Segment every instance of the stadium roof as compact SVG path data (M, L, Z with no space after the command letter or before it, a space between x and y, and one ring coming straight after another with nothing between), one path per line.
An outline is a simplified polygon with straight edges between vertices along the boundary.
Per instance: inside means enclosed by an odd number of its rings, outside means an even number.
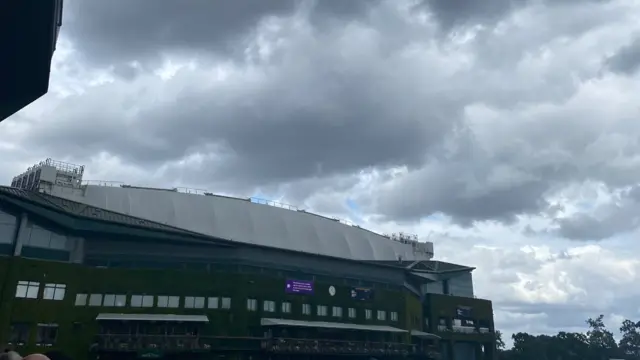
M122 225L142 227L153 230L158 230L191 235L202 237L202 234L189 231L179 228L123 214L107 210L77 202L41 193L30 191L4 186L0 186L0 194L5 194L9 196L30 202L36 205L55 209L79 217L89 218L95 220L121 224Z
M271 247L333 257L364 261L396 260L400 258L409 260L428 259L433 254L420 254L415 252L411 244L400 242L359 227L345 225L336 220L305 212L285 209L254 203L246 199L212 195L207 196L181 193L170 189L154 189L126 186L111 187L107 186L85 185L74 193L67 191L52 192L53 194L117 213L130 215L201 234L242 243Z
M416 273L445 273L467 271L472 271L476 269L473 267L435 260L419 260L415 261L383 261L377 263L383 263L390 266L405 268L406 269Z

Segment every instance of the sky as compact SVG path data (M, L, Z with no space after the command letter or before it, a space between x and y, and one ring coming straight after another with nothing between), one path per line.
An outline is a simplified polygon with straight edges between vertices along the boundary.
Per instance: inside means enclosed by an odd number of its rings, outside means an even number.
M348 220L379 232L409 232L434 242L436 259L474 266L476 296L493 300L496 326L504 332L549 333L584 330L584 320L604 313L606 323L615 328L624 317L639 320L640 272L640 100L640 2L629 0L422 0L260 0L67 0L48 94L0 124L0 182L7 184L28 166L47 158L86 165L85 179L121 181L142 186L187 187L243 197L255 195Z

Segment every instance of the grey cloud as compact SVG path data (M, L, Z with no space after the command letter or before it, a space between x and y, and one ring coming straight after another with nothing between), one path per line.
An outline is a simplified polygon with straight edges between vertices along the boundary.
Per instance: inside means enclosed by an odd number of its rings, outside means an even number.
M491 0L485 1L463 0L451 0L447 1L429 0L420 0L416 8L428 8L438 19L444 30L448 31L454 29L459 26L465 26L479 24L493 24L502 19L513 11L529 5L541 4L533 0ZM591 2L596 3L603 3L611 0L543 0L543 4L550 6L584 5Z
M97 0L72 0L65 3L65 23L63 29L63 35L71 39L76 47L85 58L100 65L127 63L135 61L158 63L166 54L178 52L211 56L216 55L226 57L233 55L240 59L246 46L246 38L259 22L267 17L292 14L302 4L308 6L316 18L348 18L365 11L370 1L362 0L343 1L339 0L305 1L301 0L180 0L138 0L134 1L120 0L103 1Z
M204 83L200 72L183 71L166 84L150 76L125 86L110 84L96 88L79 98L68 99L67 106L60 107L60 115L69 126L76 141L68 142L68 135L43 128L29 135L32 140L50 149L71 153L107 151L130 162L145 166L176 160L190 153L201 153L212 157L203 164L177 169L186 178L201 178L241 185L265 185L316 176L323 177L365 168L406 164L418 167L430 147L440 142L459 117L461 101L449 95L442 74L420 73L421 60L390 53L384 46L387 35L381 40L376 36L355 30L354 36L364 35L363 42L342 43L343 30L338 29L300 37L285 33L292 45L272 56L277 59L267 63L258 71L239 66L234 69L238 79L224 83ZM171 86L171 100L155 99L154 87ZM132 112L138 120L131 122L121 115ZM93 104L101 101L104 105L97 109ZM91 123L81 120L91 118Z
M628 190L622 191L618 200L599 207L594 210L593 214L579 213L572 217L559 219L557 222L559 225L559 234L566 238L576 240L600 240L608 238L620 233L630 232L636 229L640 226L640 186L637 185Z
M615 165L607 160L619 154L621 138L604 136L598 119L608 115L568 103L583 84L575 81L574 73L591 79L597 75L588 69L576 69L574 64L592 53L592 48L562 54L563 44L552 48L564 57L535 68L536 50L551 44L559 37L582 36L589 28L616 18L615 8L601 10L593 5L580 7L590 22L562 22L570 11L544 13L544 32L521 26L491 39L489 31L465 46L436 41L437 29L392 9L393 2L383 3L355 22L346 21L378 2L362 2L343 9L321 1L312 13L301 12L295 19L275 19L271 27L254 24L266 14L289 14L295 7L258 10L244 21L255 29L244 33L244 61L223 63L228 81L213 80L213 68L221 63L208 56L198 58L198 70L183 69L167 82L123 63L114 64L113 71L129 79L129 83L115 82L91 88L83 94L63 100L56 111L58 122L39 124L24 137L41 151L88 159L99 151L108 153L131 165L162 172L167 182L189 183L212 189L233 189L244 193L255 187L273 187L286 182L286 196L304 203L301 194L312 195L304 183L307 179L326 181L358 172L386 172L391 168L406 168L407 177L373 183L377 192L353 193L362 208L390 219L414 219L440 212L453 216L454 221L467 226L481 220L513 221L520 214L548 211L547 195L569 183L592 179L623 187L639 175L640 170ZM172 35L161 39L153 38L165 22L155 19L151 25L123 23L122 28L142 26L141 36L130 41L143 42L140 46L117 43L124 36L104 31L94 39L109 47L125 46L115 52L113 61L135 54L179 51L195 24L175 25L186 19L179 16L166 20ZM490 61L499 58L497 52L483 51L478 46L490 45L497 50L502 41L519 45L500 68ZM70 36L84 54L99 54L86 47L97 28L83 34L72 34L79 29L72 21ZM639 127L618 119L609 129L619 137L640 132ZM319 28L315 17L344 18L341 26ZM195 37L188 45L197 51L209 49L208 38ZM480 112L501 120L474 124ZM631 156L639 145L629 142L624 153ZM143 2L135 3L133 13L144 13ZM188 20L203 27L206 21L197 17ZM108 5L74 3L77 8ZM161 2L153 12L166 11Z
M612 71L624 74L631 74L640 69L640 36L633 41L633 42L622 48L614 55L605 60L608 67Z

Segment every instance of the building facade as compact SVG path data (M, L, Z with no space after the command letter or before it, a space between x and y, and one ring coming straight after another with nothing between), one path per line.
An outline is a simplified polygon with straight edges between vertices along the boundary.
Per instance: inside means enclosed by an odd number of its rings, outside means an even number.
M493 359L495 347L491 301L474 298L471 268L432 260L357 260L224 239L116 212L36 191L0 186L0 342L21 352L54 352L75 359L185 357L250 359L283 358L321 358L347 355L364 358L469 359Z

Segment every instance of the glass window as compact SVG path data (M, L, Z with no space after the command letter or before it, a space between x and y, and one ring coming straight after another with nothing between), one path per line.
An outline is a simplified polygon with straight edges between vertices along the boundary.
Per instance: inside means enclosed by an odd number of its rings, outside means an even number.
M215 309L219 308L219 298L217 297L209 297L208 300L207 307L210 309Z
M87 300L88 296L87 294L80 293L76 295L75 304L77 306L84 306L87 304Z
M27 343L29 339L29 324L25 323L12 323L10 329L10 334L9 341L10 345L23 345Z
M154 305L154 296L150 295L143 295L142 298L142 307L153 307Z
M31 281L19 281L17 286L16 291L15 297L20 298L36 299L38 296L40 283Z
M377 320L384 321L386 320L386 312L382 310L378 310L377 313Z
M317 315L320 316L327 316L328 311L327 306L323 305L318 305L317 308Z
M66 289L66 285L62 284L46 283L44 287L43 299L50 300L63 300L65 295Z
M168 296L157 296L157 307L164 308L168 307Z
M342 317L342 309L343 308L334 306L333 308L332 306L332 316L335 317Z
M101 306L102 304L102 298L103 298L102 294L90 294L89 299L89 306Z
M199 297L187 296L189 297L185 297L184 307L187 308L204 308L205 301L205 297Z
M247 299L247 310L250 311L256 311L257 309L257 300L255 299Z
M142 307L142 295L132 295L131 298L131 307Z
M115 294L105 294L103 298L103 306L108 307L114 307L115 305Z
M169 308L178 308L179 306L179 296L158 296L157 299L157 305L158 307Z
M348 317L351 318L356 318L356 309L354 308L349 308L348 311Z
M302 304L302 313L305 315L311 315L311 305L309 304Z
M126 303L127 295L121 294L116 294L115 297L115 307L125 307L126 305Z
M274 301L266 300L263 303L263 311L268 312L275 312L275 303Z
M0 244L12 244L14 240L16 229L15 223L8 224L4 223L0 223Z
M398 313L396 312L390 312L390 320L393 321L398 321Z
M365 309L365 319L369 320L372 319L372 310L370 309Z
M58 332L58 324L38 324L37 331L37 345L51 345L56 343Z
M291 313L292 305L290 302L282 302L281 307L281 309L282 313Z
M231 298L227 297L223 297L222 300L222 309L230 309L231 305Z

